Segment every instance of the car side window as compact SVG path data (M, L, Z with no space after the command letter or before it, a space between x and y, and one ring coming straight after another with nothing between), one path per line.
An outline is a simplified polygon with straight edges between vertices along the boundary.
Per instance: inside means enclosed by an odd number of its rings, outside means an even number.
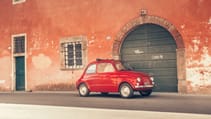
M96 73L96 64L93 64L89 66L86 71L86 74L89 74Z
M112 64L110 63L101 63L99 64L98 65L98 70L97 68L98 73L103 73L110 72L114 72L115 70Z

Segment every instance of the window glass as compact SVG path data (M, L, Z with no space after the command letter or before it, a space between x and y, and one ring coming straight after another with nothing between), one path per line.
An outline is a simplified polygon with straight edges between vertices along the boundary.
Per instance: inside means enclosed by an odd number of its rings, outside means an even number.
M98 73L112 72L114 72L114 68L112 64L110 63L102 63L98 64Z
M75 45L72 44L68 44L67 47L67 52L66 50L67 54L65 59L66 61L65 60L66 64L64 65L70 66L74 66L74 50L73 46Z
M75 53L76 65L82 65L82 44L78 43L80 44L75 44Z
M96 73L96 64L92 64L94 65L91 65L87 68L86 73L87 74Z

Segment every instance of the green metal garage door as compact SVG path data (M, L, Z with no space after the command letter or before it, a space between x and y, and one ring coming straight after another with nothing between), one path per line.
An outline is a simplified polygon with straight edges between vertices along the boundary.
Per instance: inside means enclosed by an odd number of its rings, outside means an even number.
M158 25L152 24L145 24L140 26L139 26L129 33L127 37L124 40L121 47L121 59L122 61L127 63L137 71L140 71L148 73L154 76L155 80L156 86L153 91L164 92L177 92L177 77L176 56L176 44L172 36L167 30L162 27ZM127 65L124 66L128 67Z

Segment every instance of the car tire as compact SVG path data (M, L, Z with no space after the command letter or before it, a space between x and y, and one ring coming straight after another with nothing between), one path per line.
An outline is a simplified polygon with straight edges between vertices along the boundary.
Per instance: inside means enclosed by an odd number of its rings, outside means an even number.
M143 96L150 96L152 92L152 90L147 90L149 91L140 91L140 94Z
M86 84L83 83L82 85L81 83L78 89L79 93L80 96L85 97L89 95L89 93L90 93L88 88L87 88Z
M121 83L119 90L121 97L126 98L131 98L133 96L134 92L130 85L127 83L123 83L122 85Z

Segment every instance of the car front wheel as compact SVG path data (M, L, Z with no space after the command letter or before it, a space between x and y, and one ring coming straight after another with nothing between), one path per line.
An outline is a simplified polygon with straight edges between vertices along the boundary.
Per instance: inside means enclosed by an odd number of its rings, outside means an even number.
M143 96L150 96L152 92L152 90L147 90L149 91L140 91L140 94Z
M88 96L89 95L89 91L86 85L84 84L80 84L79 89L79 95L83 97Z
M121 85L119 91L120 91L120 95L124 98L131 98L133 95L133 90L129 84L128 83L124 83L122 84Z

